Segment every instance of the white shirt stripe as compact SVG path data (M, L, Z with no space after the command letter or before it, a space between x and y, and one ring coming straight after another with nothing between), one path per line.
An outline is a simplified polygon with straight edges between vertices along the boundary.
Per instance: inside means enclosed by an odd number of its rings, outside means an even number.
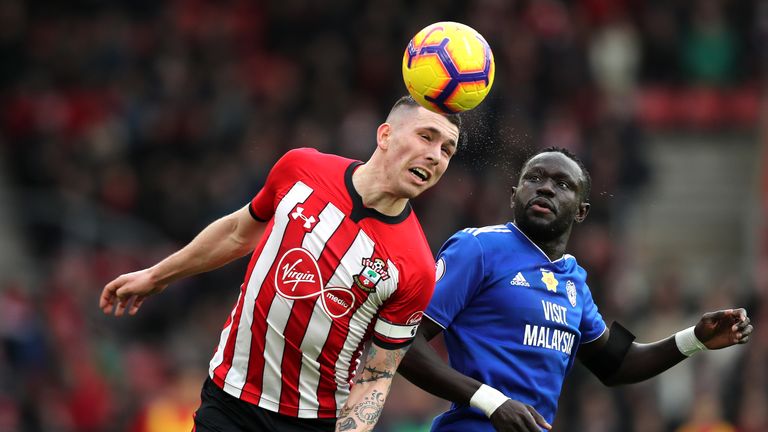
M360 230L357 235L350 248L341 260L338 268L327 284L328 287L349 287L353 285L353 280L352 276L359 273L362 269L362 259L371 257L373 253L375 244L364 231ZM351 355L344 355L347 344L345 343L335 365L337 389L336 396L337 406L337 410L340 410L349 392L349 384L346 380L346 375ZM369 296L367 301L355 312L352 319L367 308L366 307L372 296ZM350 323L349 330L350 334L356 331L351 322Z
M299 375L299 417L316 417L320 404L317 398L317 387L320 382L320 364L317 360L331 326L331 320L323 310L322 305L318 296L308 324L308 329L300 348L302 353L301 368ZM320 213L319 220L312 232L304 237L301 247L307 250L318 261L327 242L344 220L344 213L329 202L324 210ZM284 349L285 340L281 337L275 346L279 346L281 356ZM265 369L264 382L264 392L268 390L266 371ZM280 401L279 394L274 400Z
M270 347L265 353L265 364L263 375L262 396L258 405L263 408L275 411L279 409L279 404L282 385L282 362L285 345L284 332L295 301L276 295L272 302L267 319L268 326L266 336L266 346ZM319 220L312 231L303 238L302 247L313 255L317 261L329 239L344 219L344 214L334 206L329 203L319 216ZM315 361L316 367L316 373L319 378L319 363ZM300 374L299 383L303 382ZM315 392L313 396L316 401L317 397ZM311 414L315 416L316 412Z
M349 324L349 332L343 346L335 366L336 373L337 391L335 395L337 411L341 409L348 397L351 386L348 380L348 373L352 355L354 351L360 343L365 333L367 327L374 317L379 308L380 304L378 296L371 294L366 300L355 312ZM359 365L355 365L355 369Z
M226 384L224 389L232 395L239 398L246 381L249 362L252 335L251 330L251 325L253 321L253 306L256 298L270 268L274 262L289 221L289 213L297 204L302 203L311 195L312 189L301 182L297 182L281 200L274 214L274 224L270 235L255 265L247 286L243 310L238 327L232 365L225 379Z
M367 299L354 314L349 324L349 332L336 364L336 379L338 386L335 397L338 410L342 407L348 396L351 386L347 380L349 368L354 351L359 345L369 325L383 304L397 290L399 279L399 271L389 259L387 265L390 278L378 284L375 292L370 294ZM354 367L355 371L358 365Z
M299 417L316 417L319 404L317 394L320 378L320 364L318 359L331 328L332 320L324 311L320 299L317 299L309 322L307 331L300 347L303 356L299 382Z
M319 408L319 403L316 392L319 385L320 376L318 359L331 329L332 319L324 312L321 299L317 299L304 339L302 341L301 348L304 355L300 377L300 383L299 418L303 412L310 414ZM361 230L357 235L350 248L342 258L334 274L327 283L325 287L351 287L353 282L352 276L362 270L362 257L370 257L373 253L375 243ZM341 408L337 395L337 411ZM341 386L344 382L340 383L337 375L337 386ZM339 362L336 366L338 371Z
M278 411L282 384L282 377L281 370L285 341L283 335L295 300L284 298L278 294L274 296L267 318L267 329L265 337L265 345L269 349L265 349L262 388L262 393L259 403L260 407L273 411Z
M243 290L239 293L238 299L230 315L229 325L223 328L220 337L220 341L215 353L210 362L209 369L209 375L212 379L213 377L214 370L223 363L224 350L234 322L234 317L243 295Z
M328 203L326 207L319 215L319 221L310 234L304 237L302 244L302 248L306 250L313 255L316 260L319 260L323 249L331 236L336 230L342 222L344 218L344 214L332 204Z

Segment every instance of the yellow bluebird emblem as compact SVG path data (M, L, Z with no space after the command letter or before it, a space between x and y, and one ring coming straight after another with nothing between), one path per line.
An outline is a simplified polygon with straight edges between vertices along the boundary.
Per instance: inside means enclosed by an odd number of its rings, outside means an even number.
M546 285L548 291L557 292L557 288L558 282L554 275L551 271L546 271L548 270L541 269L542 275L541 279Z

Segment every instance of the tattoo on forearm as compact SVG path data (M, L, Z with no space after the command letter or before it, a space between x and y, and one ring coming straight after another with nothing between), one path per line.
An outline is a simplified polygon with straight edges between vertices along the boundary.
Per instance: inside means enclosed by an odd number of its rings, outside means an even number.
M376 424L382 412L388 390L395 373L396 369L406 350L386 351L383 359L375 359L379 353L379 349L373 344L369 350L366 361L370 366L365 365L363 371L356 384L385 380L386 389L382 390L375 388L359 402L355 403L352 407L344 406L339 415L337 426L337 431L348 431L363 426L366 430Z
M386 397L385 393L374 389L371 394L365 396L363 400L350 408L345 406L340 413L337 423L337 431L347 431L358 428L358 420L363 425L365 429L376 424L381 414Z
M385 399L385 394L377 390L373 390L372 394L365 397L365 399L354 407L354 412L357 418L366 424L371 425L376 423L382 411Z
M355 419L349 418L347 418L342 421L340 421L339 426L339 431L346 431L354 429L358 426L357 425L354 420Z
M352 411L351 408L345 405L344 405L341 410L339 414L339 418L343 418L348 416Z
M380 379L391 379L394 377L394 373L387 370L380 370L373 367L365 367L363 372L361 376L357 381L357 383L362 383L376 381Z
M356 382L361 383L376 381L382 379L392 379L399 364L407 349L403 349L399 350L386 352L385 358L382 365L372 366L365 366L361 375ZM378 349L375 345L371 345L367 358L366 363L367 364L373 360L378 353Z

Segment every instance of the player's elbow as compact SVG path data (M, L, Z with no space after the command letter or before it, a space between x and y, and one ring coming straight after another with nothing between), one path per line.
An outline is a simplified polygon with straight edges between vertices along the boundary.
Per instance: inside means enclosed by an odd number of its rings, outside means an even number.
M260 237L258 231L249 225L238 219L234 218L226 221L229 240L233 246L234 254L239 257L244 255L253 250L257 243Z

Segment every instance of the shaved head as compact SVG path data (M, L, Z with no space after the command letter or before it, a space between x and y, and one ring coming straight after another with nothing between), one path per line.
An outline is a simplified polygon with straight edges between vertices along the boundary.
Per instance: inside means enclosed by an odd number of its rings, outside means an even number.
M401 105L393 108L389 113L386 119L386 122L392 124L400 124L405 115L416 109L418 107L414 107L406 105Z
M387 123L391 123L399 121L403 115L414 109L421 107L411 96L403 96L395 102L388 115L386 121ZM445 117L461 131L462 121L460 114L440 114Z

